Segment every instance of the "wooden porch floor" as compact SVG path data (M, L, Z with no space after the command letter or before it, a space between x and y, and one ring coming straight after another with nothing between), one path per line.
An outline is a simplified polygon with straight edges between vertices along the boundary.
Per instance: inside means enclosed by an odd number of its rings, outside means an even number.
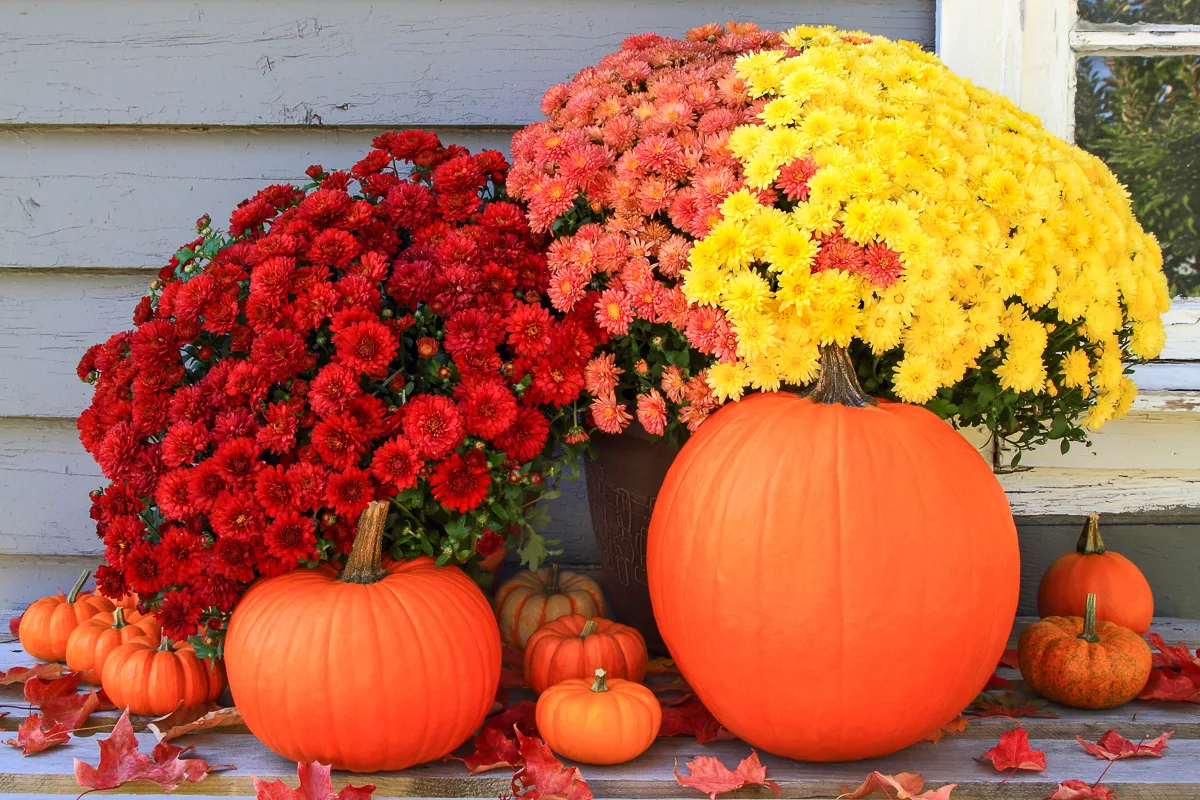
M995 744L1000 734L1015 726L1010 719L972 720L963 734L914 746L887 758L841 764L807 764L759 753L770 779L778 783L784 798L833 798L858 785L870 771L921 773L928 789L956 782L955 800L1002 798L1006 800L1040 800L1049 796L1059 782L1073 778L1093 782L1106 764L1085 753L1074 737L1094 740L1111 727L1133 741L1174 730L1165 758L1126 759L1113 765L1103 782L1123 800L1200 800L1200 705L1183 703L1134 703L1113 710L1088 712L1047 705L1059 718L1022 718L1034 748L1046 751L1047 772L1017 774L1000 787L1003 774L974 759ZM611 767L580 767L596 798L702 798L699 793L676 784L672 771L698 755L715 755L732 769L751 749L739 740L700 745L690 736L659 740L646 754L630 763ZM175 793L196 796L254 796L251 775L295 784L295 764L272 754L242 727L183 737L175 743L195 746L194 754L213 764L235 764L237 769L214 773L199 784L185 784ZM335 789L347 783L377 785L376 797L441 798L495 798L508 792L510 772L502 770L469 777L462 763L452 760L398 772L364 775L334 773ZM96 764L99 750L91 737L84 734L64 745L24 759L15 747L0 746L0 797L77 796L80 792L73 775L73 758ZM1160 618L1153 627L1170 643L1185 641L1194 649L1200 645L1200 620ZM11 737L25 715L20 685L0 689L0 700L11 713L0 721L0 740ZM31 662L17 643L8 638L0 641L0 669ZM157 785L137 783L102 795L129 796L159 793ZM1015 670L1000 669L998 674L1012 682L1016 693L1032 697ZM155 741L152 733L138 733L142 752L149 752ZM727 796L773 797L769 789ZM92 716L94 722L116 715L114 711ZM1019 619L1016 633L1029 621Z

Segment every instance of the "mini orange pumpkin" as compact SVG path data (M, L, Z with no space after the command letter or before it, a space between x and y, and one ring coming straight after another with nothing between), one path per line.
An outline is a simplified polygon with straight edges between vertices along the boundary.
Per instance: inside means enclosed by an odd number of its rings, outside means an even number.
M609 679L603 669L596 669L594 679L572 678L551 686L539 697L536 707L536 721L538 730L553 751L572 760L587 764L602 765L624 763L645 752L657 737L662 720L661 707L653 692L641 684L616 678Z
M1096 622L1096 595L1090 594L1086 596L1084 618L1053 616L1037 621L1023 632L1019 641L1019 666L1023 679L1042 696L1066 706L1089 709L1111 708L1132 700L1146 685L1152 666L1152 655L1149 647L1140 635L1113 622Z
M90 571L85 570L70 592L42 598L31 604L22 615L18 633L21 644L30 655L45 661L61 661L65 658L68 638L71 633L80 623L101 612L113 610L114 604L107 598L80 590L90 575Z
M1107 549L1099 531L1099 515L1091 514L1088 518L1074 552L1065 554L1052 563L1043 575L1038 592L1038 616L1083 616L1086 595L1095 594L1103 600L1097 610L1097 620L1113 622L1142 635L1149 630L1154 611L1154 600L1150 585L1141 571L1125 556Z
M569 678L586 678L593 675L598 668L603 668L610 679L620 678L640 683L645 677L648 655L644 638L636 629L602 618L590 619L582 615L569 615L547 623L539 628L527 640L524 659L524 676L535 692L541 693L551 686Z
M68 639L66 651L66 664L71 671L80 672L84 681L93 684L100 684L103 665L109 655L117 647L139 637L145 637L156 644L162 628L155 617L128 610L123 606L119 606L112 612L102 612L84 621L72 631Z
M601 589L595 581L588 576L560 570L558 565L550 564L533 571L522 571L506 582L497 590L494 605L503 643L520 650L524 648L529 637L540 627L546 623L570 614L578 614L588 617L606 617L606 609Z
M101 672L101 682L107 697L120 709L127 708L133 714L158 716L170 713L180 707L193 707L216 699L225 687L225 674L221 663L197 658L189 644L174 645L164 636L158 643L147 637L139 637L117 647L109 653Z

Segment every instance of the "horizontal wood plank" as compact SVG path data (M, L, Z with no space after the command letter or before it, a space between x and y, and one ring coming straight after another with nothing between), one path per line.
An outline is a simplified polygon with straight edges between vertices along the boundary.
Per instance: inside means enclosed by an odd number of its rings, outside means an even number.
M1067 469L1039 467L1004 473L998 476L1016 516L1034 516L1051 514L1134 513L1158 510L1200 507L1200 470Z
M736 17L779 29L802 23L829 23L933 46L935 0L759 0L733 7L720 0L576 0L550 8L540 0L506 0L502 3L473 0L422 0L382 4L361 0L277 0L256 3L168 0L127 0L116 15L107 6L82 0L44 4L2 4L0 14L0 125L368 125L372 126L521 125L540 118L539 103L545 90L619 47L626 35L648 31L678 36L691 27Z
M1070 34L1070 44L1075 53L1081 56L1171 56L1200 54L1200 25L1169 25L1147 24L1125 25L1118 24L1094 25L1080 22Z
M1090 434L1091 447L1074 442L1066 454L1061 452L1059 440L1023 453L1019 462L1021 466L1084 469L1161 470L1200 470L1200 420L1191 415L1167 411L1159 412L1131 411L1127 416L1107 423L1103 428ZM1000 456L1001 464L1011 461L1012 448L1005 444Z

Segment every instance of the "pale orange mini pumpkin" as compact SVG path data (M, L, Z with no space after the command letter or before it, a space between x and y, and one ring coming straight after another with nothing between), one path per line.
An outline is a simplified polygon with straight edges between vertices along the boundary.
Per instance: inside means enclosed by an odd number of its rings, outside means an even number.
M554 685L539 697L536 707L536 721L538 730L553 751L572 760L587 764L602 765L624 763L645 752L657 737L662 719L660 703L651 690L639 683L607 677L603 669L596 669L593 678L573 678Z
M636 629L602 618L588 618L581 615L569 615L542 625L527 641L524 659L524 677L534 691L541 693L551 686L569 678L586 678L594 675L597 669L604 669L608 677L641 682L645 679L648 656L645 640Z
M68 594L58 594L37 600L28 607L20 619L18 635L23 648L33 657L46 661L61 661L65 659L68 639L71 633L80 623L101 612L113 610L114 604L107 598L80 590L91 574L86 569Z
M66 651L66 662L69 670L81 673L83 682L100 685L103 666L111 652L121 645L138 638L147 638L156 644L161 633L161 626L153 616L141 615L122 606L118 606L113 612L102 612L81 623L69 636Z
M503 644L522 650L531 635L544 624L570 614L579 614L585 617L606 617L606 608L602 592L598 584L588 576L560 570L558 565L550 564L533 571L522 571L506 582L497 590L494 605Z

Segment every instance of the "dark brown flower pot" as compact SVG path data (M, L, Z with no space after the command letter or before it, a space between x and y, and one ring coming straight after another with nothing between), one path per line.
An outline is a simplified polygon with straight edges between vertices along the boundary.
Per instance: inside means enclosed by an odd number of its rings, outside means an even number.
M655 622L650 601L646 568L647 534L654 501L677 450L661 440L656 441L634 424L621 435L598 435L596 439L596 458L587 464L587 489L591 518L602 565L602 582L611 602L616 620L640 630L652 654L667 654Z

